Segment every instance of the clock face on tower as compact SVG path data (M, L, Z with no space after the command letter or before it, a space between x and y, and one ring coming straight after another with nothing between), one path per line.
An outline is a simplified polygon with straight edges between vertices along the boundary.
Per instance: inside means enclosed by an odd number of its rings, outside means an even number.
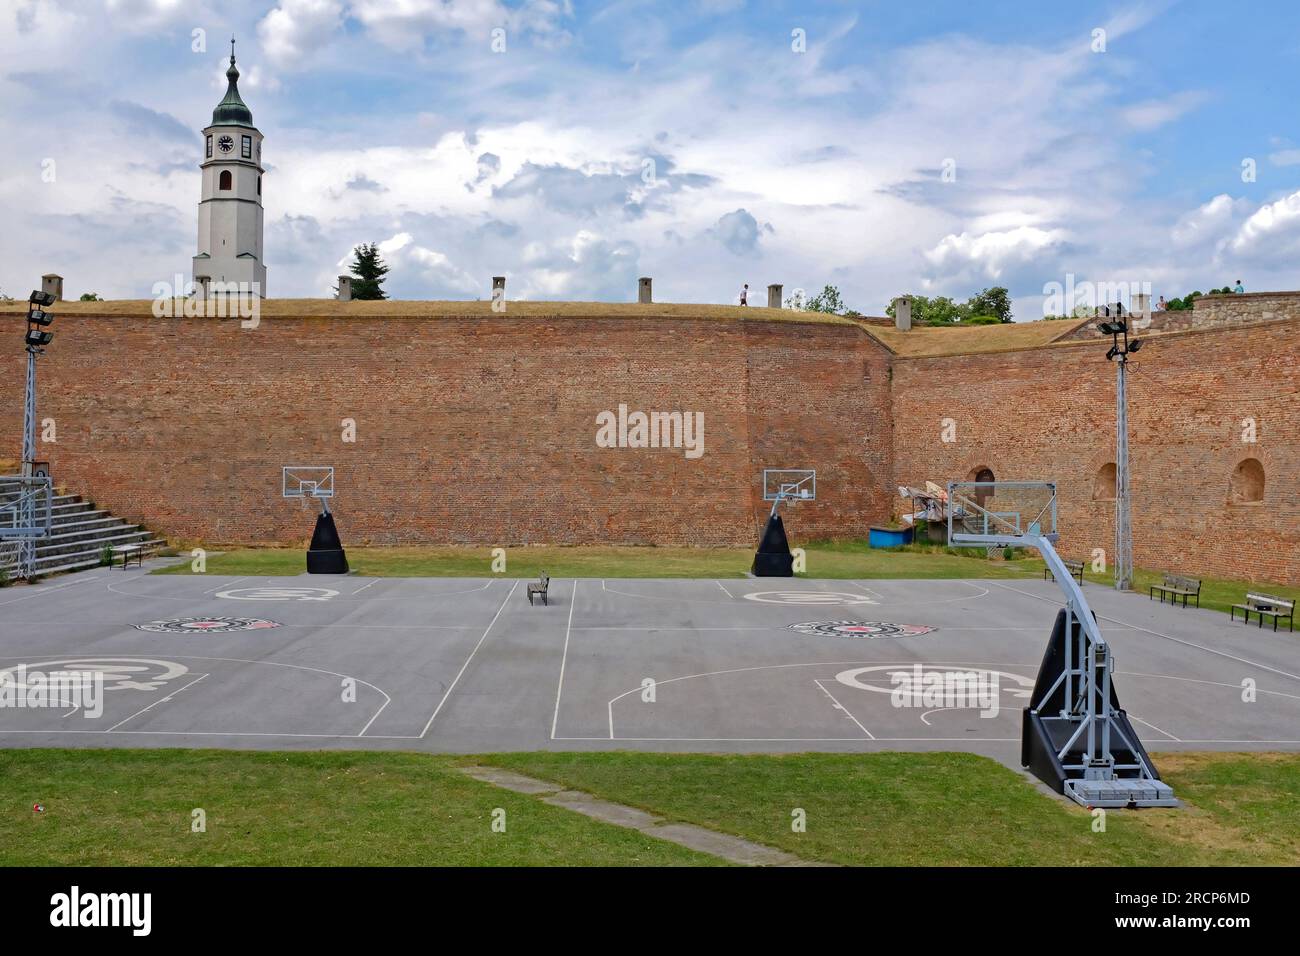
M219 139L217 144L222 153L229 153L234 147L234 139L228 135L222 135Z

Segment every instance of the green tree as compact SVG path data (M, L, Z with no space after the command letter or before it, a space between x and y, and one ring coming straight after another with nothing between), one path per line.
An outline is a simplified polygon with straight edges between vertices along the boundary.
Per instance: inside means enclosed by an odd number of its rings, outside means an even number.
M382 260L376 244L372 243L368 244L363 243L354 248L354 262L349 266L353 277L352 288L352 298L358 300L382 300L388 298L381 286L389 270Z
M986 288L976 295L971 297L967 304L968 310L972 317L992 316L1004 323L1012 321L1012 315L1010 299L1008 289L1004 287Z
M79 297L79 301L86 302L92 302L103 301L98 295L97 293L90 292L88 293L84 293Z
M823 290L807 302L804 310L829 314L843 314L846 310L837 287L827 284Z

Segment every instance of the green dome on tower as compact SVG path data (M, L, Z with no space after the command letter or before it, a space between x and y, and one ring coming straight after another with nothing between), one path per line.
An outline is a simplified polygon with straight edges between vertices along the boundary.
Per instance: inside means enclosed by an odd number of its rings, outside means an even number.
M235 41L232 37L232 50L229 67L226 73L229 85L224 97L213 111L212 126L231 125L253 127L251 111L243 101L236 86L240 74L235 64L234 45Z

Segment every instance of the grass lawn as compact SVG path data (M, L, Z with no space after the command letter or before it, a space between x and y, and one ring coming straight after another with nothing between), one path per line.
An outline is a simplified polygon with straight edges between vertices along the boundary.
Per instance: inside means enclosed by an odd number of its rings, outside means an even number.
M639 753L530 753L470 757L368 752L244 752L205 750L0 750L0 863L7 865L710 865L718 860L470 779L454 768L473 763L493 764L787 850L807 859L854 865L1295 865L1300 863L1300 754L1162 754L1155 760L1188 809L1109 812L1106 833L1094 833L1089 812L1043 794L1019 775L986 758L957 753L781 756L675 755ZM497 807L506 809L506 833L491 832L491 813ZM791 810L806 810L807 832L791 832ZM191 811L205 810L207 832L191 833Z
M457 758L401 753L295 753L173 750L0 750L0 865L26 865L712 865L717 859L469 779L454 769ZM206 812L206 833L191 833L191 812L198 807ZM490 816L496 807L506 810L506 833L493 833ZM36 801L45 806L43 814L31 810Z
M546 569L554 577L620 578L644 577L744 578L755 556L750 549L719 548L586 546L582 547L523 546L507 550L507 577L531 577ZM1007 562L947 553L943 549L869 550L864 541L811 543L807 550L808 578L928 578L1021 577L1036 570L1041 574L1041 562L1027 560ZM364 576L492 576L490 547L395 547L346 549L350 567ZM305 572L305 548L236 550L207 556L206 573L257 576L294 575ZM191 574L191 563L187 560L177 565L156 570L155 574Z
M1156 765L1189 809L1108 812L1106 833L1094 833L1089 811L1044 795L1024 778L989 759L958 753L805 754L786 756L669 755L641 753L531 753L488 756L485 761L642 808L673 819L724 830L812 859L849 865L1298 865L1300 854L1300 754L1155 754ZM792 809L806 810L806 833L791 831Z

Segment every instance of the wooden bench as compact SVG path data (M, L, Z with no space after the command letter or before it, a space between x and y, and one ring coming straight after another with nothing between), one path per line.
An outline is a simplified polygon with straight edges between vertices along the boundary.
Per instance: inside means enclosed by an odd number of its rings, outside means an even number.
M1158 593L1162 604L1167 594L1170 598L1171 603L1177 603L1181 597L1182 606L1186 607L1189 598L1194 598L1196 606L1199 607L1199 594L1202 584L1201 580L1184 576L1166 573L1163 577L1163 584L1151 586L1149 596L1154 598Z
M1276 631L1279 620L1284 619L1288 620L1290 630L1294 632L1294 614L1295 602L1286 598L1260 593L1248 592L1244 603L1231 605L1230 610L1230 620L1234 620L1236 610L1242 610L1244 622L1248 624L1251 613L1257 614L1259 618L1259 627L1261 627L1265 616L1273 618L1273 630Z
M1064 565L1071 575L1077 580L1080 585L1084 585L1084 561L1077 561L1063 560ZM1044 581L1053 576L1050 567L1044 569Z
M111 547L111 553L113 557L121 556L122 562L121 567L125 570L128 566L130 561L134 559L141 568L146 549L141 544L128 544ZM113 562L110 558L110 568Z
M549 584L549 575L543 571L538 582L527 584L527 597L531 606L533 602L534 595L539 595L543 601L544 605L548 605L547 593Z

